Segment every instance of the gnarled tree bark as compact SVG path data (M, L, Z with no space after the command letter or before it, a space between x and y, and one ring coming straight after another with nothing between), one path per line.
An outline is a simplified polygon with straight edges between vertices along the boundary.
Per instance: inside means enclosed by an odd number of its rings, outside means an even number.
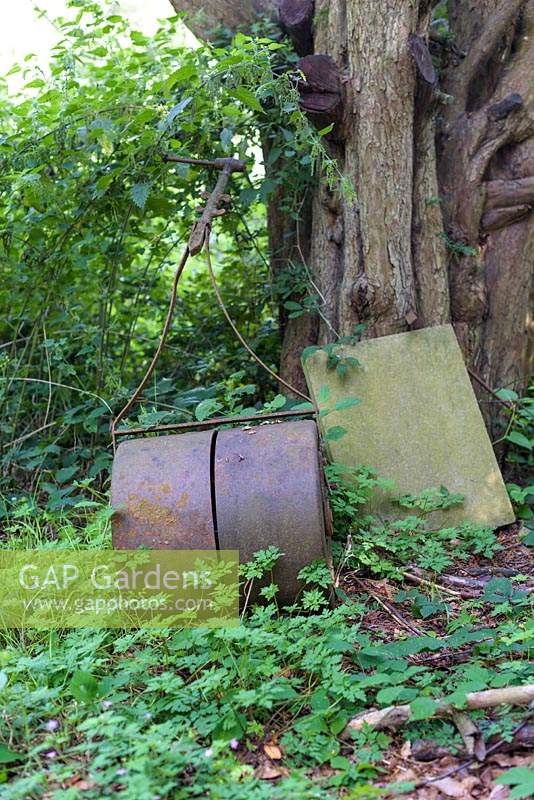
M454 0L451 4L451 24L459 47L467 56L458 63L451 63L446 71L443 89L454 99L445 110L439 150L439 170L446 225L450 236L472 248L472 253L460 253L450 264L451 308L452 318L467 361L490 386L522 389L532 364L534 289L534 216L531 212L534 192L534 4L531 0Z

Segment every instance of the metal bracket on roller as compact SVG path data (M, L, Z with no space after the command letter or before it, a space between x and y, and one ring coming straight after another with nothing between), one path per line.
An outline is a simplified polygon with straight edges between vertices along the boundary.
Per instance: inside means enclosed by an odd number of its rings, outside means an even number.
M212 160L202 160L176 156L168 154L164 156L164 161L169 161L213 168L221 171L215 187L209 196L200 218L193 227L188 244L188 248L191 255L196 255L202 250L210 230L213 217L220 215L220 204L226 199L224 194L229 178L233 172L246 172L246 161L230 158L220 158Z

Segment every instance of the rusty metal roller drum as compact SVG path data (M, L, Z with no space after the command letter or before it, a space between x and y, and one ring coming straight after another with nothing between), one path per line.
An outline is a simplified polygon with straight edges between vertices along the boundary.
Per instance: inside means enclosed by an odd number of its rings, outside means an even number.
M218 538L220 549L239 549L241 562L250 560L254 553L271 545L277 546L283 554L275 567L274 579L279 588L278 600L286 604L292 602L300 587L297 577L299 570L311 561L325 556L325 532L319 450L316 424L312 421L298 421L280 424L270 424L247 429L228 429L218 432L215 450L215 491Z
M116 511L113 520L113 547L131 550L141 545L156 549L239 549L241 563L250 560L255 552L275 544L283 554L275 567L274 578L279 587L279 601L284 604L291 603L301 587L297 577L299 570L311 561L326 556L323 484L319 456L318 436L315 422L302 420L244 428L227 428L216 432L207 431L125 441L118 447L112 475L112 504Z
M115 512L113 516L113 548L134 549L143 546L153 549L215 549L215 539L211 501L211 480L210 469L212 432L191 432L178 435L128 440L121 443L117 449L112 472L111 502Z

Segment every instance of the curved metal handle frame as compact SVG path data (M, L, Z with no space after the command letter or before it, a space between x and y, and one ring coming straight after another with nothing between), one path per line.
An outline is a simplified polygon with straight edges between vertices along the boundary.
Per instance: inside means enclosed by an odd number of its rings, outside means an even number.
M144 376L126 404L112 421L110 426L114 451L116 446L116 438L125 435L145 434L173 430L184 430L196 428L211 427L223 424L299 416L316 415L317 409L309 397L287 383L264 363L248 344L237 329L224 304L216 283L209 254L209 239L213 217L221 215L220 204L229 198L223 194L229 179L234 172L245 172L246 165L244 161L232 158L221 158L213 160L202 160L168 154L164 154L163 161L191 164L221 170L216 186L209 195L200 217L193 226L188 242L175 273L166 317L158 347ZM283 385L310 403L313 408L309 411L290 411L231 418L218 418L201 422L191 422L145 427L117 429L119 423L138 400L153 373L160 356L169 332L176 301L178 283L189 256L198 254L205 246L209 271L219 305L232 329L243 346L262 367Z

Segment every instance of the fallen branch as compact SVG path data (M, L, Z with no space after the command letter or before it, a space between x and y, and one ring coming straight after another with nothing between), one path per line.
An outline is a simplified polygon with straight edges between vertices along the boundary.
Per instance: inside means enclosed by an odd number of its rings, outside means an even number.
M470 710L486 709L502 705L528 705L534 702L534 683L521 686L516 686L466 693L465 709ZM411 717L411 706L407 705L392 706L382 709L373 709L357 716L350 720L343 734L348 734L351 730L360 731L365 724L376 730L395 729L410 721ZM452 717L456 710L447 701L437 701L433 717Z
M463 600L465 593L441 586L434 581L427 579L413 573L405 571L401 571L401 574L409 581L416 584L430 587L434 589L438 588L443 592L453 597L457 597Z
M449 594L454 593L460 596L468 598L479 595L486 587L492 576L487 574L482 578L468 577L444 573L432 579L432 575L415 566L410 566L410 571L401 572L407 580L425 585L429 585ZM527 592L534 588L532 583L526 582L521 584L521 588ZM511 572L512 578L519 573L512 571L507 571ZM451 589L442 584L447 584L457 588Z
M465 571L470 575L476 575L485 576L488 580L496 576L515 577L523 573L521 573L514 569L497 567L474 568L466 568Z

